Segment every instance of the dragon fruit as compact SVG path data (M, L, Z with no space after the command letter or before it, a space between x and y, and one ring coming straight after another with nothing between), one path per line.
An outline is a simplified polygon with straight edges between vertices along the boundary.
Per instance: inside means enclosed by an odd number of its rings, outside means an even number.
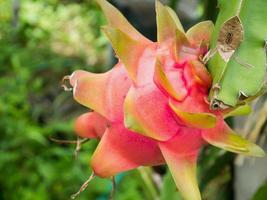
M75 129L78 135L85 138L96 138L100 141L91 159L90 164L95 175L105 178L111 177L121 172L133 169L142 166L153 166L167 164L178 188L185 200L200 200L201 196L198 188L196 176L196 167L197 157L201 147L207 143L233 152L261 157L265 154L260 147L245 140L233 132L224 121L225 117L237 114L244 109L240 108L221 111L209 110L208 93L213 79L201 61L201 57L208 51L209 40L213 29L212 21L204 21L194 26L185 33L178 18L173 10L156 0L156 5L158 36L158 42L152 42L139 33L134 27L130 25L120 12L105 0L97 0L108 20L108 25L103 28L114 49L120 61L109 72L98 74L78 70L68 77L73 90L74 100L94 111L83 114L76 120Z

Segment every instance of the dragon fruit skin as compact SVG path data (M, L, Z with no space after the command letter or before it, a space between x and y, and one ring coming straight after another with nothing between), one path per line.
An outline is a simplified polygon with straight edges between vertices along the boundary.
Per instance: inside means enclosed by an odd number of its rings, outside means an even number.
M73 88L74 100L95 111L83 114L76 120L75 129L79 136L87 138L99 138L100 142L92 157L90 164L95 174L101 177L111 177L121 172L143 166L154 166L166 163L169 167L178 188L185 200L201 200L196 178L196 164L198 153L203 145L208 143L230 151L247 155L264 156L263 149L241 138L230 129L224 121L225 117L237 113L233 111L210 111L207 99L212 80L206 68L199 60L207 51L209 40L214 25L209 21L201 22L185 33L175 13L169 8L156 1L157 22L158 30L158 42L152 42L143 36L127 22L120 12L105 0L97 0L108 20L108 25L102 28L109 39L119 59L118 64L107 73L97 74L79 70L74 72L70 77L70 83Z

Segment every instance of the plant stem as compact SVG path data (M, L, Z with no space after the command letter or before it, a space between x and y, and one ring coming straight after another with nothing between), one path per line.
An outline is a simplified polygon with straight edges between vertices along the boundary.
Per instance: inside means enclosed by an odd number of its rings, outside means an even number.
M159 194L158 196L158 191L151 177L151 173L152 173L151 169L148 167L141 167L137 169L139 170L138 171L140 175L140 176L142 179L148 192L149 192L149 194L152 200L156 200L160 199L158 198Z

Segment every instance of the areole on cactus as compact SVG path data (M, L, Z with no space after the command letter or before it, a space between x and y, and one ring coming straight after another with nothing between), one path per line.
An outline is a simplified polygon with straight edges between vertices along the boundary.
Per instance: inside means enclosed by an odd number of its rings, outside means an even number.
M248 1L250 0L231 0L231 4L228 0L221 0L217 2L220 10L216 23L213 36L211 40L211 49L215 49L220 41L220 32L231 36L229 42L230 45L236 48L229 52L224 46L224 53L228 55L228 60L224 59L219 51L212 56L208 64L209 70L213 78L213 86L210 92L211 106L218 104L216 108L234 107L247 101L247 102L266 92L266 57L267 45L266 47L267 31L266 20L267 14L266 10L267 4L267 0ZM227 31L223 30L228 25L230 20L232 21L231 26ZM231 57L229 57L230 52Z
M144 37L132 26L128 22L118 10L105 0L97 0L108 20L108 25L102 28L109 39L119 59L118 64L108 72L100 74L96 74L84 71L76 71L69 77L73 90L74 99L83 105L93 110L81 116L76 120L75 129L78 135L85 138L96 138L100 141L93 155L90 164L96 176L105 178L112 177L118 173L136 168L140 166L153 166L167 164L178 188L185 200L200 200L201 196L197 185L196 172L197 156L202 146L208 143L226 150L251 156L264 156L264 152L260 147L245 140L233 132L224 121L224 118L245 111L241 107L236 110L213 111L209 109L208 94L212 82L212 78L200 59L207 52L210 38L213 28L212 22L204 21L194 26L185 33L178 18L173 10L156 0L156 5L158 36L158 42L153 42Z

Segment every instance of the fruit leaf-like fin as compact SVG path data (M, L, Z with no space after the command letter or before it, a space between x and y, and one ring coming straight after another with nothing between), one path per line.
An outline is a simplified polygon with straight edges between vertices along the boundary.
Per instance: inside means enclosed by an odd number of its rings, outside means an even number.
M163 70L163 68L159 60L157 60L155 65L155 69L154 80L155 82L158 86L160 88L167 92L171 97L179 101L182 101L180 100L184 99L184 95L182 96L177 93L171 84Z
M194 153L192 154L179 155L179 153L176 148L171 148L167 145L160 143L159 146L168 166L173 177L176 185L184 200L201 200L201 196L198 187L196 175L196 166L197 154Z
M91 161L91 165L96 175L107 178L115 175L118 173L136 168L140 166L148 165L149 166L159 165L165 163L161 153L156 141L150 139L141 135L135 133L128 130L121 124L117 124L113 124L109 127L106 130L92 157Z
M108 121L102 116L96 112L89 112L82 115L77 118L74 125L76 134L83 138L101 138L105 131L107 126L108 126Z
M147 131L143 124L140 120L138 116L138 114L136 108L134 94L134 90L135 89L131 88L128 93L124 102L124 126L128 129L132 131L136 132L145 136L148 136L148 133L150 133L149 137L156 138L158 139L156 135L155 135L151 132Z
M172 18L176 25L176 28L182 32L185 33L184 29L179 18L173 9L167 6L166 7L166 8L169 13L169 14Z
M207 47L209 44L210 39L214 28L214 25L212 21L204 21L195 25L189 29L186 33L186 35L190 42L198 47L203 46L203 47Z
M136 87L132 86L129 91L124 102L124 124L126 128L130 130L154 139L160 141L164 141L168 140L176 134L178 129L177 123L169 109L166 109L167 105L167 98L158 87L154 84L150 84L140 87Z
M247 104L243 105L242 105L235 108L236 109L231 109L231 111L224 114L224 118L226 118L236 116L241 116L248 115L251 111L251 107Z
M260 147L236 134L225 124L210 130L204 130L202 135L205 140L209 143L215 146L235 153L239 153L244 155L251 156L261 157L266 156L264 152Z
M156 5L157 25L157 38L159 43L161 43L175 38L177 28L180 32L184 33L183 32L183 29L181 29L181 24L178 18L175 14L173 10L172 12L168 7L163 5L159 0L156 0Z
M96 0L98 4L99 4L105 15L108 21L109 25L120 30L125 33L129 34L133 39L138 40L144 42L151 42L146 38L133 27L121 13L120 11L107 1L105 0Z
M180 59L180 53L185 50L183 50L183 47L189 47L190 45L190 43L184 32L181 31L177 29L176 28L175 35L174 47L175 57L178 62Z
M193 60L189 63L194 74L198 83L207 87L208 88L209 88L212 82L212 78L207 69L203 63L197 60Z
M127 34L118 29L108 26L103 26L102 29L109 39L115 52L125 66L127 70L129 75L134 82L136 82L137 78L137 68L139 60L138 59L142 54L146 46L145 44L132 38Z
M120 63L113 68L109 72L101 73L97 74L85 71L79 70L74 72L70 77L70 83L73 88L73 95L75 100L81 104L95 111L107 119L111 121L115 121L121 119L123 116L123 111L122 107L124 100L124 96L129 89L131 82L130 78L128 77L127 72ZM118 93L117 91L121 91Z
M179 118L182 122L186 123L186 125L194 128L205 129L213 128L216 124L216 116L212 114L208 113L195 113L187 112L183 111L178 108L175 105L172 100L169 100L169 104L171 108L174 112Z

